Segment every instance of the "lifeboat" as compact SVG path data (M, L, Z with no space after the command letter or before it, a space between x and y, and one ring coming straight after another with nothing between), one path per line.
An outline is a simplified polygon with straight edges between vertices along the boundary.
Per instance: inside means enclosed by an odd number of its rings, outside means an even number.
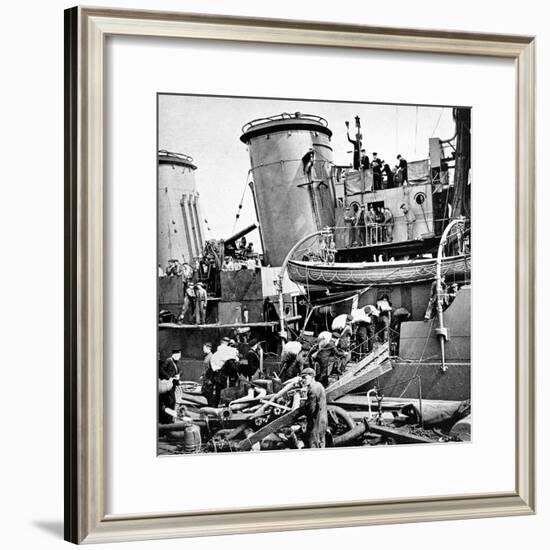
M436 258L421 258L408 260L373 262L337 263L330 264L317 261L311 261L289 260L287 269L290 280L303 285L337 288L363 288L367 286L383 286L422 283L436 278ZM441 275L462 281L470 277L471 262L470 253L442 258Z

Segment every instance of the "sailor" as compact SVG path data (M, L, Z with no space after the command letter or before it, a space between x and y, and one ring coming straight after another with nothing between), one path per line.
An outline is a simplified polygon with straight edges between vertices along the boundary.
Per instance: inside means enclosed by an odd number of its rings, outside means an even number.
M361 149L361 160L360 164L362 169L365 170L370 168L370 160L367 154L366 153L365 149Z
M355 227L356 218L349 207L346 207L344 213L344 222L346 226L347 230L347 248L351 248L354 244L355 240L356 226Z
M282 382L285 382L301 374L302 370L306 367L307 361L307 353L305 350L301 350L295 355L282 356L282 365L279 376ZM289 342L290 345L297 342Z
M352 246L356 246L360 245L360 238L359 233L360 235L359 225L360 209L358 204L354 203L352 207L353 214L352 231L352 238L353 242Z
M202 282L195 285L195 293L196 297L195 302L195 312L196 324L201 325L205 324L206 318L206 310L208 299L207 292Z
M218 406L222 389L234 382L238 377L238 371L237 366L239 358L238 350L231 345L231 340L227 337L223 337L218 346L216 352L210 357L210 366L211 372L208 373L208 377L211 381L210 396L206 396L209 401L209 405L216 407Z
M367 244L375 244L376 242L375 214L373 205L371 204L368 209L366 216L367 226Z
M243 236L236 244L235 253L235 257L238 259L244 259L246 254L246 250L247 242L246 237Z
M360 167L361 158L360 151L360 140L354 140L350 138L349 131L349 121L346 121L347 134L347 138L350 143L353 144L353 168L358 171ZM358 117L356 117L356 122L357 124Z
M184 293L184 299L181 312L178 318L178 322L182 323L185 321L185 317L188 311L192 312L191 313L191 323L194 323L195 302L196 301L195 286L192 282L189 282L186 287Z
M375 191L381 189L382 175L382 167L383 163L376 152L373 152L372 168L373 170L373 187Z
M206 342L203 346L203 353L204 355L203 362L206 366L210 364L210 360L213 354L212 351L212 345L210 342Z
M384 222L385 218L382 207L377 207L375 210L376 235L376 242L381 243L385 241L385 229Z
M388 163L386 163L382 169L382 173L386 176L386 189L391 189L393 186L393 172Z
M244 361L241 361L240 366L240 374L244 375L249 381L253 377L260 368L261 364L260 353L261 353L260 342L254 338L249 341L249 349L246 354Z
M158 420L160 424L169 424L174 422L174 417L176 410L176 401L175 390L179 382L176 378L169 378L167 379L159 378L158 383L158 390L159 394L158 399Z
M180 372L179 362L181 358L181 350L177 349L173 349L171 355L163 363L159 368L159 378L162 380L167 380L171 378L177 378Z
M318 341L310 350L308 356L308 361L314 372L323 385L328 385L328 376L329 368L331 368L331 361L335 354L335 346L331 340L331 333L328 333L328 340L322 339L320 334Z
M165 274L170 277L172 277L180 274L181 267L177 259L169 259L165 270Z
M449 288L448 290L447 297L447 307L453 302L456 297L458 293L459 288L457 283L452 283Z
M407 226L407 240L414 240L415 237L414 232L414 226L416 221L416 217L412 211L406 203L402 203L400 207L403 212Z
M225 347L229 346L230 340L230 338L228 337L223 337L220 341L219 346L218 344L218 349L225 346Z
M385 240L389 243L393 241L393 237L394 219L393 215L391 211L388 207L385 207L383 212L384 214L384 224Z
M194 275L194 271L192 267L190 266L188 262L184 262L182 265L181 274L182 281L184 285L184 289L190 281L192 281Z
M403 185L404 183L409 181L408 180L408 164L406 159L399 154L397 155L398 165L398 171L399 179Z
M311 175L314 164L315 158L315 152L313 148L309 148L308 152L302 157L302 164L303 172L306 177L308 182L311 183L312 179Z
M365 312L369 319L367 323L367 353L369 353L373 350L375 341L376 325L380 312L374 305L368 305L363 308Z
M378 327L379 339L382 343L388 341L389 337L389 328L391 324L391 319L392 305L387 294L383 294L377 304L377 308L380 313L378 319Z
M265 297L263 304L263 318L264 322L269 323L269 328L267 328L265 335L266 340L265 347L266 351L273 351L277 346L279 342L279 339L277 335L277 329L274 323L279 323L279 315L277 309L269 297Z
M361 206L357 222L357 231L358 237L357 235L358 241L360 246L363 246L367 244L366 235L366 228L367 220L365 208L365 205L361 205Z
M347 364L351 358L351 342L350 340L352 332L351 324L347 324L343 331L335 331L332 335L336 344L335 353L335 357L331 368L328 375L338 375L342 374Z
M201 393L206 398L209 405L212 406L216 406L220 399L215 396L216 387L214 383L214 372L210 366L210 362L213 354L212 351L212 344L208 342L203 345L203 351L204 355L203 362L205 369L202 376ZM215 401L216 405L212 405Z
M367 325L370 321L369 317L365 312L363 308L356 308L352 310L351 315L353 319L352 323L354 342L354 346L351 352L351 357L357 360L361 359L366 354L368 337L367 332Z
M303 370L301 374L303 384L307 389L307 397L305 405L306 419L307 419L305 435L305 444L307 448L325 448L325 437L328 424L326 395L325 390L321 384L315 380L315 372L309 367Z
M317 344L313 346L310 350L308 359L311 367L314 367L316 377L323 386L327 387L329 383L329 377L334 371L339 372L342 367L347 363L348 356L346 351L339 346L340 339L344 333L351 330L349 326L345 326L340 329L333 328L333 332L324 331L319 335ZM346 338L345 336L342 346L346 346Z
M280 368L278 375L283 382L299 374L294 372L291 368L294 364L298 355L302 350L302 344L297 341L290 341L284 343L282 347Z

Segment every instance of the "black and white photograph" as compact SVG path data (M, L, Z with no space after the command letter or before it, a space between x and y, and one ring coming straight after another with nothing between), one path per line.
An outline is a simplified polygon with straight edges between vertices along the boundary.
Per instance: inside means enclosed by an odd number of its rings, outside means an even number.
M415 444L469 443L472 436L470 337L471 299L471 158L472 108L465 106L383 104L279 98L232 97L159 93L157 97L157 267L158 327L158 455L364 447Z

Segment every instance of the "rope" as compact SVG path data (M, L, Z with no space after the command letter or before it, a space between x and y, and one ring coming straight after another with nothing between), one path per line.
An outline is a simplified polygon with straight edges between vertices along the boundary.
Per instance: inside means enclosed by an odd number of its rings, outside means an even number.
M395 150L399 150L399 118L398 120L399 114L399 106L395 106L396 111L395 122Z
M238 206L233 226L232 233L235 233L236 226L240 217L240 213L242 209L244 199L246 190L247 189L249 176L252 170L253 169L249 169L246 175L245 182L244 186L239 205Z
M417 144L418 116L418 106L416 106L415 111L415 139L414 154L416 158L417 152Z
M430 326L428 331L426 337L423 349L420 357L417 363L413 380L417 376L420 365L424 356L425 351L432 331L434 319L432 318L430 321ZM412 380L411 379L400 395L399 398L403 397L409 387Z
M445 109L443 108L442 108L438 119L433 131L431 135L432 138L435 134L435 130L436 131L438 127L443 113Z

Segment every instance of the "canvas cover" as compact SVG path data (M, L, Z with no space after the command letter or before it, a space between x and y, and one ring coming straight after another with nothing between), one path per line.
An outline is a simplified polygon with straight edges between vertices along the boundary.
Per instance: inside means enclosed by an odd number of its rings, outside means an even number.
M408 179L409 183L430 183L430 170L429 159L422 160L414 161L408 163Z

